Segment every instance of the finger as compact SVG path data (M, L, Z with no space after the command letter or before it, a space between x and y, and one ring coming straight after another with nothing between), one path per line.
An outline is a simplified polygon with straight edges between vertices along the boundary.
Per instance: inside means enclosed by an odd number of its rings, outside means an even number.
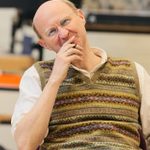
M60 52L65 52L74 47L76 45L74 44L66 44L68 45L63 45L63 46L60 50Z
M75 44L73 42L72 44L68 44L64 47L65 51L67 51L75 47Z
M71 48L73 49L68 50L65 54L67 55L65 56L76 55L83 55L83 52L77 49Z
M73 47L80 50L83 50L83 48L79 45L77 44Z
M64 43L64 45L68 44L72 44L70 43L74 44L72 43L75 38L75 36L72 36L71 38Z
M81 56L77 55L72 55L67 58L71 64L73 61L82 61L83 59Z

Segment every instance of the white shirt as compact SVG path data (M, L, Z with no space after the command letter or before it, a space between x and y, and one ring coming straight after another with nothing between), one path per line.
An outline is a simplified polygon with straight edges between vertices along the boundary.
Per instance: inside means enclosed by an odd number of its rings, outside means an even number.
M17 124L26 113L29 112L34 105L38 100L42 92L41 87L40 79L39 75L34 66L31 66L28 70L27 69L22 77L20 84L20 91L18 99L15 106L14 112L12 118L12 133L13 135ZM137 72L139 79L140 89L140 93L142 97L141 102L140 115L142 123L143 132L146 138L149 134L150 136L150 127L149 129L150 123L150 77L144 68L139 64L135 62L135 64ZM101 62L90 72L88 72L85 70L74 67L74 68L78 70L90 78L98 68L102 66L107 60L107 55L105 51L103 50L99 50L101 51L95 54L98 55L101 57Z

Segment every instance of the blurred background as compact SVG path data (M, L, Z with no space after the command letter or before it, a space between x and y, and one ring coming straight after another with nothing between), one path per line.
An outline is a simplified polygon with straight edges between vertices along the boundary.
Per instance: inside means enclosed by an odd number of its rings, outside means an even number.
M18 95L18 86L23 72L35 62L40 60L44 60L53 59L55 56L54 52L50 52L46 49L44 49L37 44L37 38L35 34L32 29L32 19L36 9L38 8L38 6L46 0L12 0L0 0L0 69L0 146L0 150L4 149L9 150L16 150L15 143L11 134L10 128L10 124L11 114L13 113L14 105L17 99ZM95 47L99 47L105 50L111 56L128 58L139 63L144 66L146 70L150 73L150 58L149 60L150 52L150 0L71 0L77 7L82 9L86 17L87 22L86 25L87 32L91 45Z

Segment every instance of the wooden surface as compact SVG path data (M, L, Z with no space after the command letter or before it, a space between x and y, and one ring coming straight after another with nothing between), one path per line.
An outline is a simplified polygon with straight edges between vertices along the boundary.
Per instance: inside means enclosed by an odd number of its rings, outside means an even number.
M0 70L5 71L15 72L19 72L20 73L24 71L34 63L34 61L33 57L26 55L15 55L11 54L13 55L7 54L8 55L2 54L4 55L0 55Z

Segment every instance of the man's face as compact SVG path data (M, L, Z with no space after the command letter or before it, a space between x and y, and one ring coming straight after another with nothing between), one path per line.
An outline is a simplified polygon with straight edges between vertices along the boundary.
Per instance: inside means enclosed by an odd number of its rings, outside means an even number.
M55 3L44 8L39 17L36 25L37 29L41 35L42 37L42 39L40 40L44 41L44 45L46 48L54 50L56 52L60 51L59 50L65 42L69 40L72 36L75 36L73 43L80 45L82 47L84 47L84 45L86 42L86 38L85 24L85 20L83 15L81 11L77 10L75 11L67 5L63 3L57 3L55 6Z

